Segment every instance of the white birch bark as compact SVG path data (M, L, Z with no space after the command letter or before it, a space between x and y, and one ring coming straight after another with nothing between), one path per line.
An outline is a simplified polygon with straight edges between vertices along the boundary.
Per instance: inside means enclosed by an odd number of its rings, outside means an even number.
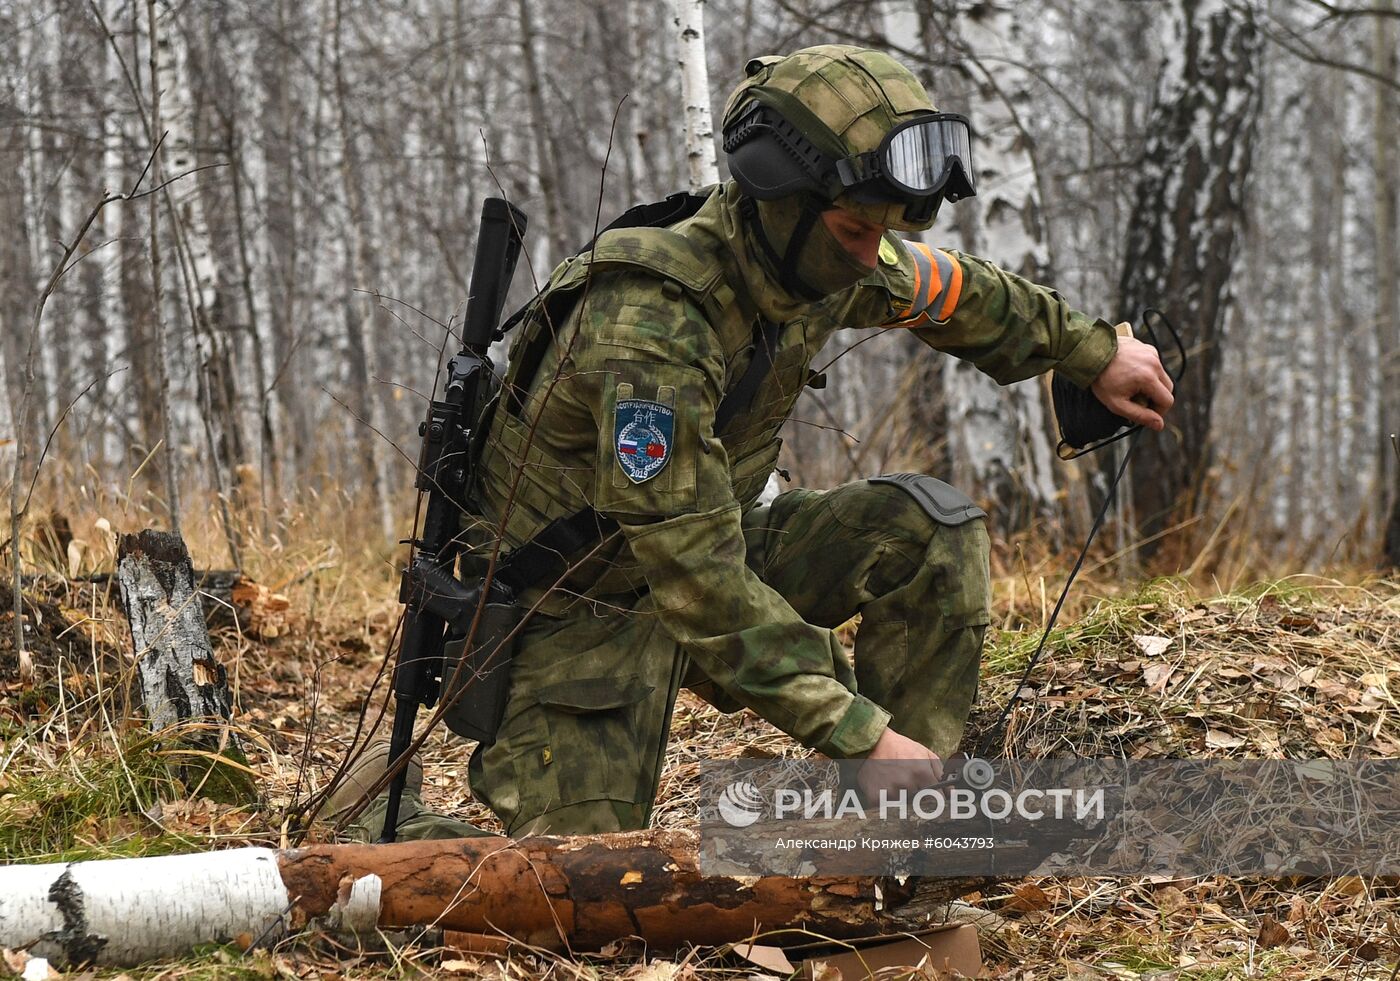
M798 880L788 876L736 876L708 869L694 831L654 830L566 837L484 838L371 845L320 845L277 852L259 848L153 858L0 867L0 948L25 948L72 963L131 964L177 956L197 944L238 939L263 945L279 940L290 926L374 934L378 929L412 928L418 938L440 938L439 929L509 936L543 950L601 950L630 935L655 950L728 945L750 936L756 921L773 930L798 928L842 939L919 927L941 903L995 880L963 876L928 879L892 905L869 879ZM716 894L729 899L723 916L713 915Z
M1300 322L1296 312L1307 308L1314 277L1298 277L1291 271L1307 265L1309 204L1292 197L1279 203L1262 196L1247 231L1241 282L1243 292L1257 299L1240 311L1239 327L1250 343L1227 346L1222 353L1222 380L1217 389L1224 418L1251 419L1252 427L1220 427L1220 457L1232 463L1222 473L1221 502L1241 499L1255 506L1257 524L1275 535L1290 527L1290 509L1294 506L1289 481L1298 452L1296 422L1304 384L1293 348L1309 346L1297 336L1312 328L1306 317ZM1310 141L1299 141L1292 135L1303 130L1319 108L1309 94L1320 82L1320 72L1288 64L1285 72L1276 66L1270 79L1278 104L1267 126L1260 126L1259 183L1261 187L1283 187L1311 172ZM1315 179L1306 199L1311 199L1318 183Z
M1136 174L1135 207L1129 221L1120 303L1125 312L1155 306L1166 310L1192 354L1178 391L1179 397L1162 438L1143 440L1137 452L1131 475L1140 531L1149 537L1171 525L1179 507L1199 514L1198 494L1213 463L1211 413L1233 288L1232 272L1239 250L1261 93L1259 72L1262 38L1256 23L1257 5L1216 0L1172 0L1163 19L1173 33L1171 42L1163 46L1167 59L1148 126L1149 138Z
M264 848L245 848L211 853L121 860L10 866L0 870L0 945L15 949L34 942L29 952L63 964L133 965L147 960L180 957L201 943L232 941L241 935L265 940L281 938L290 898L280 875L276 851Z
M194 142L194 111L188 49L181 26L173 21L174 13L167 11L161 17L159 28L160 61L157 80L162 98L162 122L167 134L162 150L162 165L167 179L174 178L195 168L198 162ZM168 197L180 223L184 254L181 258L187 263L197 307L207 316L219 288L218 267L213 256L213 246L199 190L199 175L170 184Z
M111 44L104 41L100 46L101 83L106 89L101 115L102 161L101 166L103 193L118 191L132 179L124 171L123 144L128 132L121 113L123 102L118 95L126 90L121 66ZM104 280L108 285L103 294L103 319L108 328L108 361L114 360L120 346L120 333L116 328L126 316L121 289L121 249L112 247L104 258ZM101 218L104 235L117 244L127 235L134 233L130 206L117 206L105 209ZM124 0L102 0L103 18L109 26L117 23Z
M170 348L164 313L159 211L160 195L153 194L148 197L148 214L152 296L151 305L156 346L155 354L163 447L162 466L165 476L167 506L172 530L178 534L180 526L180 456L174 438L173 402L171 397ZM150 128L153 145L162 134L160 49L159 29L154 0L147 0L144 21L144 38L148 69ZM163 178L161 148L153 146L152 183L159 184Z
M1378 282L1376 330L1380 376L1378 392L1394 392L1400 376L1400 270L1397 261L1397 227L1400 223L1400 181L1395 173L1396 155L1394 143L1400 125L1396 118L1400 112L1395 93L1389 85L1378 82L1375 86L1375 107L1373 151L1377 177L1375 211ZM1380 442L1378 470L1379 498L1383 511L1387 495L1391 501L1383 538L1383 565L1400 569L1400 461L1395 461L1389 435L1400 431L1400 418L1392 398L1384 397L1376 399ZM1396 35L1392 18L1383 15L1376 18L1374 43L1375 67L1381 78L1395 79L1397 71ZM1395 0L1383 0L1379 5L1384 14L1395 12Z
M51 263L43 217L47 209L43 195L51 180L45 169L44 126L31 124L22 127L26 151L24 172L21 178L29 229L25 244L29 250L28 270L32 275L49 267ZM27 394L16 415L25 442L22 459L36 454L49 425L48 379L44 367L41 324L35 335L28 338L30 352L21 365ZM16 100L27 120L39 120L45 116L40 95L46 84L45 75L50 69L42 51L50 45L44 43L44 36L57 26L57 17L45 18L40 30L22 32L18 40L20 62L26 69L22 84L17 87ZM19 285L30 296L36 295L42 280L36 279Z
M978 137L973 151L979 189L977 197L944 209L939 224L925 236L940 247L960 247L1035 281L1044 282L1050 275L1050 257L1045 234L1036 166L1019 116L1032 110L1031 78L1022 67L1031 58L1033 42L1024 32L1034 21L1027 2L1005 0L968 11L955 21L973 82L968 105L957 107L974 119ZM967 362L949 361L942 374L947 416L949 451L959 487L996 508L1003 528L1016 529L1053 512L1056 489L1043 383L1035 379L1002 388ZM919 36L918 20L912 9L885 8L886 33L904 43Z
M635 8L635 0L626 0L618 7L618 15L622 21L621 39L626 43L621 53L625 68L627 91L627 105L623 114L625 125L622 131L623 147L628 177L628 193L630 199L649 199L650 171L644 150L647 137L647 117L649 106L649 95L643 82L644 66L641 61L642 43L641 18Z
M674 0L674 23L677 29L677 53L685 121L685 142L689 187L692 192L719 181L714 138L704 30L705 0Z
M17 394L9 385L4 385L5 391L0 394L0 481L5 482L0 489L6 489L14 475L15 458L17 453L18 435L14 422L16 415L12 410L11 397ZM0 382L8 378L4 346L0 344Z
M232 564L241 566L241 550L235 523L230 510L231 468L236 461L227 459L223 447L242 444L233 411L222 411L211 386L211 371L216 371L219 360L215 352L216 309L220 288L220 263L215 259L213 237L205 217L200 175L192 173L199 164L195 143L193 79L185 33L172 11L166 11L158 28L158 48L161 53L156 79L162 102L162 120L166 133L160 172L170 183L163 193L171 215L171 235L180 283L187 310L195 352L195 387L199 420L205 440L205 449Z
M520 42L526 74L526 91L532 124L530 128L533 136L539 190L545 206L548 238L553 248L553 261L559 261L569 253L571 229L567 227L569 214L564 203L563 170L551 124L552 114L545 96L546 79L543 59L540 52L541 41L535 18L532 0L516 0L521 32Z
M215 726L227 723L233 714L225 669L216 660L209 641L202 606L188 553L179 536L147 530L138 535L123 535L119 540L117 578L123 606L130 626L143 703L151 727L158 730L189 721L208 722ZM213 748L220 749L225 739L217 737L207 739ZM237 741L230 730L226 744L237 750Z
M352 400L361 413L359 438L369 469L377 513L385 542L393 542L395 535L390 485L388 452L383 435L385 430L383 401L379 396L372 329L373 317L365 314L366 299L350 292L355 288L370 289L379 288L372 270L375 265L369 237L372 230L372 212L362 183L365 179L357 141L358 136L349 105L348 88L342 49L344 31L341 0L335 0L334 69L337 106L343 146L340 156L340 172L346 199L346 262L350 281L345 286L345 314L351 374L350 383L357 389Z

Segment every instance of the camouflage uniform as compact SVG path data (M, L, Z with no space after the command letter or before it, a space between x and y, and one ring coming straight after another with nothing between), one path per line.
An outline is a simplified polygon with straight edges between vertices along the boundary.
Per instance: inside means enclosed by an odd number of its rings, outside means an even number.
M472 791L498 813L509 832L583 833L643 827L652 808L677 691L690 685L727 711L745 705L805 745L834 757L861 757L889 726L945 756L955 748L974 696L989 600L988 539L982 519L946 525L900 486L861 480L824 491L790 490L765 507L756 503L780 453L779 431L809 379L811 362L834 332L843 328L901 329L1007 383L1055 369L1083 386L1092 381L1116 352L1113 329L1070 309L1059 296L978 258L884 235L877 269L861 267L818 225L807 271L841 286L813 303L778 286L771 255L756 242L740 191L732 181L714 188L698 214L668 229L615 230L556 268L544 295L576 292L563 323L528 317L513 357L537 330L556 334L534 379L506 378L527 394L518 410L497 409L483 455L482 512L472 533L514 549L556 519L589 505L620 528L555 589L530 589L522 600L537 611L521 634L504 721L494 744L477 748L470 768ZM638 482L620 462L617 421L637 400L670 408L674 425L663 467ZM884 55L858 63L865 103L847 93L829 115L858 130L878 102L930 106L910 76ZM715 410L754 356L756 318L782 325L771 367L750 405L717 434ZM783 229L793 228L792 202L769 200L756 209L781 254ZM801 53L836 71L852 72L851 50L832 46ZM860 613L853 667L831 629Z

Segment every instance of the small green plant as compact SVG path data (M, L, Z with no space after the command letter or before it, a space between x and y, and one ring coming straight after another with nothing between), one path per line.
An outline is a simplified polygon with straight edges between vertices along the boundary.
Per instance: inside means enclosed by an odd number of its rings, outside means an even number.
M6 861L36 861L163 854L195 846L195 840L163 831L148 815L160 801L178 798L183 793L160 750L160 742L153 734L133 731L114 735L105 742L93 739L71 746L62 754L46 752L43 746L17 747L0 779L0 853Z

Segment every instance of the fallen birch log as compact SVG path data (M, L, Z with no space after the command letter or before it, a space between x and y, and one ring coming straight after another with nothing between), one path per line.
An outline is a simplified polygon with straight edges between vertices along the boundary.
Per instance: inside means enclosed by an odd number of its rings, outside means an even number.
M898 909L874 878L703 877L698 870L698 837L694 832L654 830L569 838L484 838L375 845L327 845L280 851L255 847L205 854L0 868L0 945L69 964L89 962L122 966L182 955L198 944L269 942L311 924L356 932L419 926L506 937L552 950L596 950L611 942L635 936L656 951L737 942L761 933L794 928L836 938L865 937L927 925L928 909L987 884L989 879L920 879Z

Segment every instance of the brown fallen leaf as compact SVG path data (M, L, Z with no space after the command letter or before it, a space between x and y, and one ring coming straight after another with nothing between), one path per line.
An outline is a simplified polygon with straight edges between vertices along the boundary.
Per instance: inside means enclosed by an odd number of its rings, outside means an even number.
M1190 900L1180 889L1173 885L1165 885L1155 891L1153 895L1155 904L1160 912L1169 915L1190 905Z
M1205 740L1207 747L1215 749L1233 749L1242 747L1247 743L1245 739L1217 729L1208 729Z
M1256 938L1258 945L1261 949L1269 949L1287 944L1291 939L1291 935L1287 927L1277 921L1272 916L1266 915L1262 918Z
M1173 672L1173 667L1168 664L1153 664L1146 666L1143 670L1143 680L1148 690L1157 693L1163 692Z
M1161 655L1171 646L1172 642L1170 638L1153 635L1134 635L1132 639L1134 643L1141 652L1148 657L1156 657Z
M1013 911L1022 912L1037 912L1049 909L1053 904L1048 894L1038 885L1032 882L1024 882L1012 887L1013 896L1006 902L1006 908Z

